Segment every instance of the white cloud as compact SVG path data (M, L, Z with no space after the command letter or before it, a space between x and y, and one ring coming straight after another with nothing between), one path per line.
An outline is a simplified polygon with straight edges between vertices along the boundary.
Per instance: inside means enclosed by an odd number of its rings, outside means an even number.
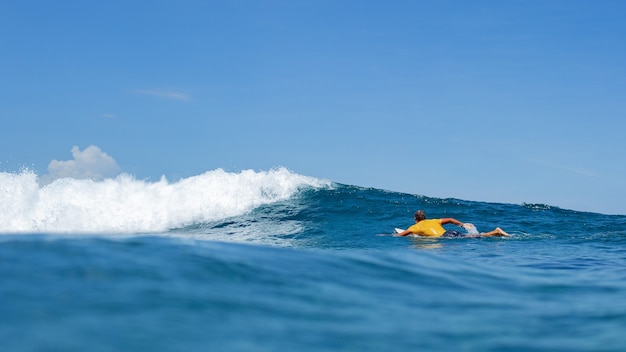
M176 89L148 89L144 90L134 90L135 93L143 95L154 96L163 99L182 101L186 102L191 100L190 96L186 93Z
M115 160L107 154L101 151L99 147L91 145L82 151L75 145L71 151L73 156L73 160L61 161L53 160L49 163L48 168L49 174L42 179L42 183L46 184L60 178L90 179L95 180L101 180L108 177L114 177L120 173L120 169Z

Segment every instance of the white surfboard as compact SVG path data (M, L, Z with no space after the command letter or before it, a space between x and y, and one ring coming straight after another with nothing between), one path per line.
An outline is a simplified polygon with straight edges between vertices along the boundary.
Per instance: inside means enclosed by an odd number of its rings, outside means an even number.
M395 228L395 232L398 234L399 234L405 231L405 230L399 228Z

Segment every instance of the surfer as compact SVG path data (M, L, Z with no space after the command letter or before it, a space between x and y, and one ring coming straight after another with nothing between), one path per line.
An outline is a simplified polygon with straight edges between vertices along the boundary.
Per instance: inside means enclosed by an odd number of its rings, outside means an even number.
M406 236L412 234L421 236L438 237L477 237L498 236L509 237L510 235L499 227L489 232L479 234L475 229L474 225L467 223L463 223L453 218L427 219L423 210L419 210L415 213L414 217L416 224L401 232L398 232L397 236ZM443 225L450 223L465 228L469 234L464 234L458 231L444 229Z

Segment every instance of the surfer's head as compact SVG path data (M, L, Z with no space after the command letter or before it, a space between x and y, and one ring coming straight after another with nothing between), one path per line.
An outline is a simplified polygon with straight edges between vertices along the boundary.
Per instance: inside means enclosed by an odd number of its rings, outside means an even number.
M426 216L423 210L417 210L419 211L415 212L414 217L415 221L418 222L426 219Z

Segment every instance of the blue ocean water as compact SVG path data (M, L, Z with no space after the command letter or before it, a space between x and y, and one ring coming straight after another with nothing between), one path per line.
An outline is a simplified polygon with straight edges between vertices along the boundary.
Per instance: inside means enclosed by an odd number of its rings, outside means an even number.
M426 350L477 351L626 351L626 217L571 211L540 204L500 204L433 198L333 183L278 169L265 172L245 171L234 174L218 170L174 182L148 182L125 176L103 181L63 179L42 186L34 172L0 173L0 351L401 351ZM424 209L429 217L453 217L487 231L499 226L513 235L509 238L418 238L389 236L394 227L409 227L416 209Z

